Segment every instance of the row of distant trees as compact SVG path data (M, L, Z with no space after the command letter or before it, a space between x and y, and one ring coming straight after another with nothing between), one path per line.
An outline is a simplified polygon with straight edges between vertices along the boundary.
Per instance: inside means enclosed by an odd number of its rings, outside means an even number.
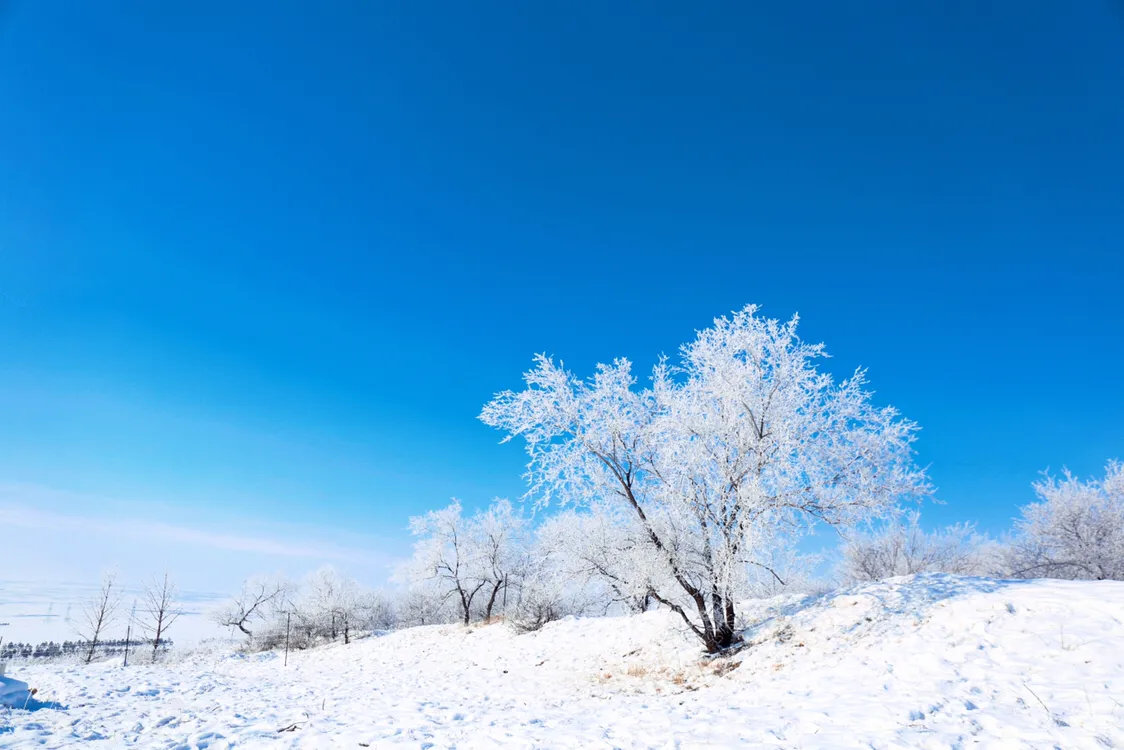
M394 628L397 624L396 610L389 597L380 592L366 589L331 566L324 566L298 582L282 576L260 576L247 580L239 593L212 614L214 621L243 635L257 648L271 648L286 644L293 648L303 648L321 643L339 640L349 644L355 635Z
M49 641L36 644L21 642L5 641L0 647L0 662L16 659L51 659L81 657L84 661L89 655L90 643L80 640L67 640L61 642ZM141 638L131 639L121 639L99 640L97 647L97 657L109 657L141 651L147 653L148 647L156 647L155 641ZM158 646L164 651L173 645L171 640L165 638Z

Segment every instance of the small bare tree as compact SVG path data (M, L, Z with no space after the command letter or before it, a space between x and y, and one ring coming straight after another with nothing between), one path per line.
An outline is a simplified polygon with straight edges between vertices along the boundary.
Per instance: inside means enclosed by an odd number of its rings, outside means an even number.
M229 601L225 606L214 613L213 618L217 624L227 627L235 627L249 638L254 636L249 627L253 623L267 619L274 607L285 600L289 587L286 581L263 578L253 578L245 582L240 593Z
M78 634L87 644L85 663L89 663L93 660L99 640L103 637L106 630L117 614L121 603L120 591L117 585L115 572L104 574L99 591L82 605L78 629Z
M182 613L177 597L178 593L175 584L166 571L162 578L154 578L143 586L142 605L145 618L141 624L142 629L153 638L153 662L157 657L159 646L167 631Z

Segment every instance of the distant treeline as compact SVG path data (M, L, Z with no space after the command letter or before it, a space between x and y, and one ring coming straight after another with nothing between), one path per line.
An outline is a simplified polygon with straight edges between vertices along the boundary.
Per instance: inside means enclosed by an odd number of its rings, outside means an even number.
M89 641L78 640L59 643L51 641L35 645L19 642L9 642L0 647L0 660L49 658L65 656L80 656L84 658L89 650ZM144 639L131 639L127 642L122 638L121 640L99 641L95 649L95 657L110 657L124 654L127 643L130 653L145 649L151 650L155 644L154 640ZM170 640L161 638L159 646L161 650L168 650L174 643Z

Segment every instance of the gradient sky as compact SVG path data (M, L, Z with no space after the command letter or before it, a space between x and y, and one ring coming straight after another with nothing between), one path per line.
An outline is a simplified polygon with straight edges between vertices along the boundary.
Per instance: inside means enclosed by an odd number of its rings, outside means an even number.
M0 1L0 532L9 576L81 576L114 562L137 575L164 564L192 570L190 585L224 585L257 568L335 562L373 582L407 549L406 518L458 495L471 507L495 495L520 495L523 454L474 419L494 391L516 386L535 352L555 354L580 373L622 354L644 369L720 315L754 301L775 317L801 313L804 337L827 343L837 375L865 364L879 402L893 404L924 427L918 449L946 503L924 511L929 524L973 519L986 531L1004 530L1041 469L1067 466L1085 476L1124 452L1124 7L1114 0L1073 3L977 0L689 4L418 2L239 3Z

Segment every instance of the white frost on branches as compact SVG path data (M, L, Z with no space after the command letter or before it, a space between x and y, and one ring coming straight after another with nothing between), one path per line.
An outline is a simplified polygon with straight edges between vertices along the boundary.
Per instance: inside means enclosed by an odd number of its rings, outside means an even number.
M917 427L890 407L873 407L862 370L840 383L816 367L826 354L822 345L805 343L796 335L797 317L785 323L759 316L754 305L720 319L681 349L678 367L663 359L653 370L650 388L638 389L627 359L597 366L594 377L582 381L547 356L538 356L521 392L501 392L483 409L481 420L527 442L529 491L542 503L611 503L614 532L627 543L628 569L620 571L625 590L650 596L677 612L711 653L731 645L735 635L735 603L747 588L747 572L781 535L789 541L818 522L845 526L891 510L898 499L930 492L924 472L914 466L912 444Z
M917 511L906 514L905 519L898 519L877 532L852 536L842 547L842 560L839 571L840 577L847 583L875 581L890 577L935 572L963 575L987 575L994 572L994 543L976 532L971 524L957 524L927 533L920 527L920 515Z
M1047 577L1069 579L1124 580L1124 463L1110 460L1103 480L1080 481L1066 469L1061 479L1047 475L1033 486L1040 501L1023 507L1022 517L1015 522L1015 535L1009 550L1010 574L1020 577Z
M418 537L412 557L399 575L414 587L429 587L438 600L454 602L463 623L467 625L476 614L485 619L492 617L509 592L525 575L527 564L527 528L525 520L506 499L497 499L487 508L468 518L463 517L461 503L456 499L448 507L410 519L410 531Z

